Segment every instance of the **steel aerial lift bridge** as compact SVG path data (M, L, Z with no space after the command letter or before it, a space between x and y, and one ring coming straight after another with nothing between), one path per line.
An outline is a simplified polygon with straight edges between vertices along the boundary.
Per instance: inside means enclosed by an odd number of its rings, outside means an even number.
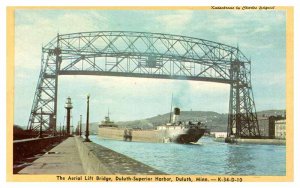
M230 85L230 96L227 135L239 138L256 138L260 137L259 129L255 105L251 83L251 62L238 48L215 42L197 38L159 33L133 32L123 31L101 31L97 32L86 32L57 35L55 38L42 48L41 69L29 119L27 130L38 131L42 125L43 130L51 132L56 131L58 81L59 75L91 75L108 76L139 77L161 79L176 79L202 81L222 83Z

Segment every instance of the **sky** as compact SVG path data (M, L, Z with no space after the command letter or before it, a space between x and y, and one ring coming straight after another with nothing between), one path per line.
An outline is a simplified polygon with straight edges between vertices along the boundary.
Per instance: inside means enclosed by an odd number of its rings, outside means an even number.
M273 109L286 109L285 82L286 78L285 53L286 45L285 11L248 11L160 10L24 10L20 9L15 12L15 54L14 123L23 126L27 125L41 65L41 48L54 38L58 33L62 34L89 31L127 31L156 32L194 37L222 43L233 46L237 46L252 61L252 84L257 111ZM138 78L110 77L98 76L59 76L57 124L64 124L65 113L64 102L69 95L72 99L73 104L72 115L73 124L77 124L81 113L85 122L86 106L86 95L90 93L90 122L101 122L109 109L113 120L120 121L140 119L166 113L170 110L172 92L176 100L175 105L184 110L214 111L220 113L227 113L229 101L229 85L216 83L194 81L162 80Z

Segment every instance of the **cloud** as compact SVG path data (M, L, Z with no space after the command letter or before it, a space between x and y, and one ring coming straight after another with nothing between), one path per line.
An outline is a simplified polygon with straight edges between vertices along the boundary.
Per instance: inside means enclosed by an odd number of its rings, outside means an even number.
M155 17L155 21L160 25L160 28L161 32L165 32L172 33L181 33L185 30L186 30L187 25L189 25L192 19L193 15L193 11L183 10L181 11L174 11L168 14L164 15L159 15Z
M243 48L241 49L257 49L255 50L262 49L270 49L274 48L274 44L272 43L255 44L246 43L242 43L238 45L241 47Z
M41 56L41 52L42 46L47 44L51 40L59 33L63 34L66 33L70 33L87 31L104 30L108 30L109 26L107 18L99 13L94 12L80 11L54 11L56 10L40 12L40 11L17 10L16 13L15 38L16 44L16 66L24 68L33 68L40 67Z
M274 97L270 97L267 99L256 98L256 103L257 111L268 110L275 110L273 109L279 110L286 109L286 98L285 98L281 96L279 96Z
M215 18L210 20L210 26L214 27L215 28L223 28L221 29L228 28L232 28L236 23L236 19L234 18L228 18L224 17L226 18L218 17L220 18Z
M271 29L269 25L263 25L262 27L258 27L254 28L254 31L253 29L252 34L265 33L270 31Z
M108 21L106 17L101 15L94 12L89 13L87 12L79 12L74 14L73 12L70 12L63 14L63 16L59 17L57 25L58 25L59 31L61 33L68 33L90 31L104 30L108 30L109 26ZM53 23L53 20L50 21Z
M270 88L275 86L275 88L281 86L285 86L286 80L286 76L285 72L282 73L278 72L279 73L271 72L266 72L263 74L258 74L254 79L254 81L259 81L260 85L262 85L267 88L268 87Z
M27 74L23 71L15 75L15 79L18 80L22 80L27 79L31 77L30 74Z

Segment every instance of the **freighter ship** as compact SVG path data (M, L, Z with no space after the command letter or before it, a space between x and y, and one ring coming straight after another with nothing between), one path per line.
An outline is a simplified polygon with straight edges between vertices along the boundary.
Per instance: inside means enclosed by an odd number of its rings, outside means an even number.
M122 140L126 141L147 142L151 142L164 143L173 142L183 144L190 143L194 143L198 141L202 137L206 131L206 129L203 124L204 123L198 122L193 122L189 121L187 122L183 122L179 121L180 109L178 108L174 108L174 113L172 122L158 126L154 129L137 129L119 128L114 122L110 120L109 113L101 123L99 126L98 135L102 138L107 139Z

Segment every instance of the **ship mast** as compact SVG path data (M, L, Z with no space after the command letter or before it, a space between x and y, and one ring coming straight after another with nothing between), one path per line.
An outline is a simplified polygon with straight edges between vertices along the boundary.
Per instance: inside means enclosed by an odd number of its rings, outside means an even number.
M171 123L172 111L173 98L173 94L172 92L171 104L170 115L169 119L169 123Z

